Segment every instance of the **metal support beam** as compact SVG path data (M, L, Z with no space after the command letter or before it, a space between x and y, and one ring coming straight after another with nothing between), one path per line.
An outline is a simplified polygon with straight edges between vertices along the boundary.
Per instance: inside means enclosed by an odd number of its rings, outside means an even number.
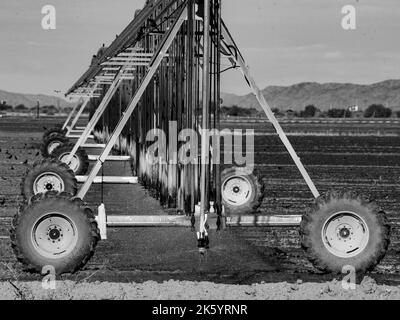
M103 144L93 144L87 143L89 144L82 144L81 147L86 148L100 148L102 149L107 145Z
M78 139L81 138L82 135L78 135L68 134L70 135L66 135L66 137L74 139ZM94 137L94 135L90 135L90 134L86 136L86 139L93 139Z
M189 227L191 226L191 222L188 217L183 215L179 216L162 215L158 216L151 216L145 215L147 216L107 216L107 226L110 227L174 227L178 226Z
M111 215L106 218L107 223L107 227L178 227L176 226L185 227L191 227L190 217L183 215L175 215L139 216L135 215L131 216L126 215L120 216ZM274 226L298 226L303 218L299 215L290 215L288 216L235 216L227 218L227 226L232 227L246 227L265 226L263 227ZM215 224L210 224L210 228L216 228Z
M72 122L70 127L68 127L67 134L66 133L67 137L69 135L71 130L74 128L80 117L90 100L90 98L85 98L84 102L83 102L78 111L76 115L75 116L74 120Z
M82 98L85 96L84 101L74 119L72 122L70 127L68 127L67 136L68 136L75 127L78 121L86 107L89 102L91 98L96 97L96 95L94 94L96 90L101 90L101 88L98 88L100 84L99 82L95 82L90 85L93 87L87 88L82 88L82 95L81 93ZM79 92L78 95L80 95Z
M209 71L210 49L210 31L209 27L210 23L210 0L204 0L204 16L203 27L204 31L203 38L203 74L202 79L203 83L202 88L202 123L203 131L201 135L201 160L200 197L200 217L198 235L198 240L207 238L207 231L205 226L206 222L206 213L208 202L206 189L207 187L207 181L209 158L209 135L207 134L209 122L209 112L210 104L209 106L210 83Z
M136 184L138 183L138 179L137 177L125 176L96 176L92 182L92 183L97 184L103 184L101 183L108 184ZM77 182L79 183L83 183L87 182L88 178L88 176L76 176Z
M320 194L314 184L293 147L275 116L271 108L266 101L264 96L251 75L249 69L227 28L223 22L222 25L222 41L224 42L226 49L232 54L229 58L234 67L239 67L249 86L255 95L260 105L271 123L274 127L277 133L299 170L312 193L315 198L319 198ZM234 54L231 49L236 49Z
M70 132L73 134L76 133L80 134L78 133L83 133L84 131L85 130L80 130L76 129L72 130L71 128Z
M131 156L115 156L111 155L106 158L106 161L130 161L132 159ZM89 162L90 161L97 161L99 158L99 156L97 155L88 155Z
M111 99L117 90L122 80L121 79L124 71L122 67L114 79L108 90L102 100L86 127L84 131L75 144L69 155L66 160L66 163L69 164L78 150L80 146L84 144L92 131L95 127L97 123L106 109Z
M302 217L301 215L278 215L268 216L252 215L247 216L232 216L226 218L226 222L227 226L234 227L236 226L241 227L270 226L297 226L300 224Z
M64 130L67 126L76 110L78 107L79 103L77 103L73 108L69 114L62 127L62 130Z
M180 10L178 17L161 43L160 47L155 53L148 70L138 89L115 129L107 144L93 168L87 180L80 189L77 195L79 198L83 199L101 168L105 160L109 154L126 124L130 118L138 103L159 66L187 16L187 8L185 4Z

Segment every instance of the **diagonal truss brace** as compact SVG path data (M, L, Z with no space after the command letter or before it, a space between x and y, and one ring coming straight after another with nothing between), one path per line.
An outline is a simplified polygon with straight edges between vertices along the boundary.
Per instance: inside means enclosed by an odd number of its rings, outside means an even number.
M69 165L77 151L86 141L90 134L93 130L100 119L102 115L106 109L111 99L117 90L122 80L122 77L124 73L124 69L122 67L115 77L102 100L86 127L84 131L81 135L66 159L66 163Z
M100 170L104 162L112 149L123 129L131 116L147 87L154 75L172 43L182 25L186 19L188 13L187 8L187 4L184 4L180 10L177 18L162 41L158 50L154 53L153 58L149 64L149 68L137 91L123 115L100 156L89 175L86 182L82 185L76 197L83 199L85 196Z
M70 127L68 127L68 130L66 135L68 136L74 128L82 114L88 104L90 100L90 98L85 98L84 101L80 107L73 121L72 122ZM90 91L94 92L97 88L98 86L97 82L91 89L90 87Z
M80 104L80 103L84 103L83 102L81 99L79 102L75 104L75 105L69 114L62 127L62 130L66 129L76 110Z
M227 50L232 55L228 57L234 67L239 67L249 86L255 95L259 103L269 120L271 122L282 142L288 151L312 193L315 198L318 198L320 195L308 173L279 123L254 79L251 75L249 69L246 65L245 61L240 52L227 28L223 22L222 24L222 40Z
M80 106L78 111L73 120L70 126L68 128L67 126L67 131L66 136L68 136L71 132L77 123L83 112L90 100L89 98L85 98L83 102Z

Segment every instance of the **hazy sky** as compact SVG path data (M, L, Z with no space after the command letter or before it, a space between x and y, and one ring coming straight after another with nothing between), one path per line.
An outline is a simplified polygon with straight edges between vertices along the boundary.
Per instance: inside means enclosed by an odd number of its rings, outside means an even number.
M269 85L289 85L303 81L371 83L400 77L400 0L223 0L223 16L261 87ZM144 0L0 0L0 89L17 92L53 94L55 90L66 91L88 67L91 57L103 43L107 44L115 38L131 20L136 9L143 7ZM224 74L222 88L224 92L243 93L249 92L237 70ZM57 12L57 30L44 31L41 27L41 8L47 4L55 5ZM349 4L357 8L357 30L346 31L341 27L342 7Z

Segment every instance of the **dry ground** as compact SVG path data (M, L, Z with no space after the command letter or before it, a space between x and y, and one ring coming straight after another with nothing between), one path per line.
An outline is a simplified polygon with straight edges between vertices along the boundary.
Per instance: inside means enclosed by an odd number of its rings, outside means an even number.
M305 160L305 164L321 190L332 188L352 186L370 194L385 208L394 227L392 241L388 254L376 271L370 275L382 286L376 287L370 279L356 290L346 291L341 289L340 281L334 281L332 275L320 275L308 262L300 247L296 228L251 228L230 230L219 233L211 232L211 248L205 258L200 259L196 249L195 235L189 229L175 228L161 228L109 229L109 240L100 243L94 257L84 270L76 274L63 276L55 291L47 291L40 288L41 276L24 273L12 254L8 237L11 218L15 213L21 200L19 185L20 180L29 165L41 158L38 149L44 127L52 127L52 119L33 120L29 119L0 119L0 281L0 299L54 298L59 299L97 298L111 299L120 298L171 299L188 298L289 299L387 299L400 298L397 286L400 282L399 272L398 225L399 200L398 185L400 174L400 145L394 136L369 138L313 137L302 138L294 136L290 138ZM267 193L262 208L263 212L285 214L301 213L312 200L304 185L273 138L261 137L261 143L256 142L259 163L268 184ZM139 186L105 186L104 199L108 214L164 214L163 209ZM121 163L105 166L105 175L130 174L130 167ZM95 209L100 201L100 186L94 186L86 199ZM349 165L353 159L362 159L362 164ZM365 285L373 287L365 290Z
M0 300L105 300L207 300L340 300L400 300L400 287L396 286L378 285L372 278L367 277L353 290L344 290L340 281L335 280L325 283L303 283L299 281L292 283L283 282L279 283L257 283L249 285L236 285L218 284L210 282L198 282L170 280L160 283L149 281L142 283L137 283L83 282L66 281L62 282L56 282L56 290L47 290L43 289L41 282L6 282L0 283Z

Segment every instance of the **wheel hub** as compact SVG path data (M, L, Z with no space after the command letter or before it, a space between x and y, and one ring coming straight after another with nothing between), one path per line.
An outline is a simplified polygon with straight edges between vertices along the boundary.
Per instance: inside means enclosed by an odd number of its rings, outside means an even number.
M74 248L77 242L78 236L77 229L73 222L67 217L58 213L51 213L37 221L34 225L32 231L32 243L39 253L45 257L50 258L61 257L70 253Z
M62 179L58 174L51 172L45 172L38 176L35 180L33 184L33 188L34 194L43 193L54 190L60 192L64 191L64 183Z
M54 186L53 183L47 183L45 187L48 191L52 190Z
M60 141L55 141L51 142L48 146L48 153L51 154L52 154L52 153L56 148L62 144Z
M60 241L60 237L62 237L62 231L61 227L57 226L53 226L55 227L49 229L48 234L49 237L53 242L57 240Z
M350 237L351 231L351 227L345 226L341 227L339 227L338 236L342 239L346 239Z
M368 243L369 239L369 231L366 223L360 216L352 212L339 212L332 215L326 222L322 231L322 237L324 244L328 251L336 256L343 258L349 258L357 255L364 250Z
M73 157L69 163L67 162L67 158L68 158L70 154L69 152L67 153L63 153L63 154L59 156L59 160L67 164L74 173L77 172L78 169L80 164L80 161L76 154Z
M239 206L244 204L251 198L252 194L252 187L250 181L244 176L234 176L225 180L222 185L222 196L224 200L232 205L236 205Z

